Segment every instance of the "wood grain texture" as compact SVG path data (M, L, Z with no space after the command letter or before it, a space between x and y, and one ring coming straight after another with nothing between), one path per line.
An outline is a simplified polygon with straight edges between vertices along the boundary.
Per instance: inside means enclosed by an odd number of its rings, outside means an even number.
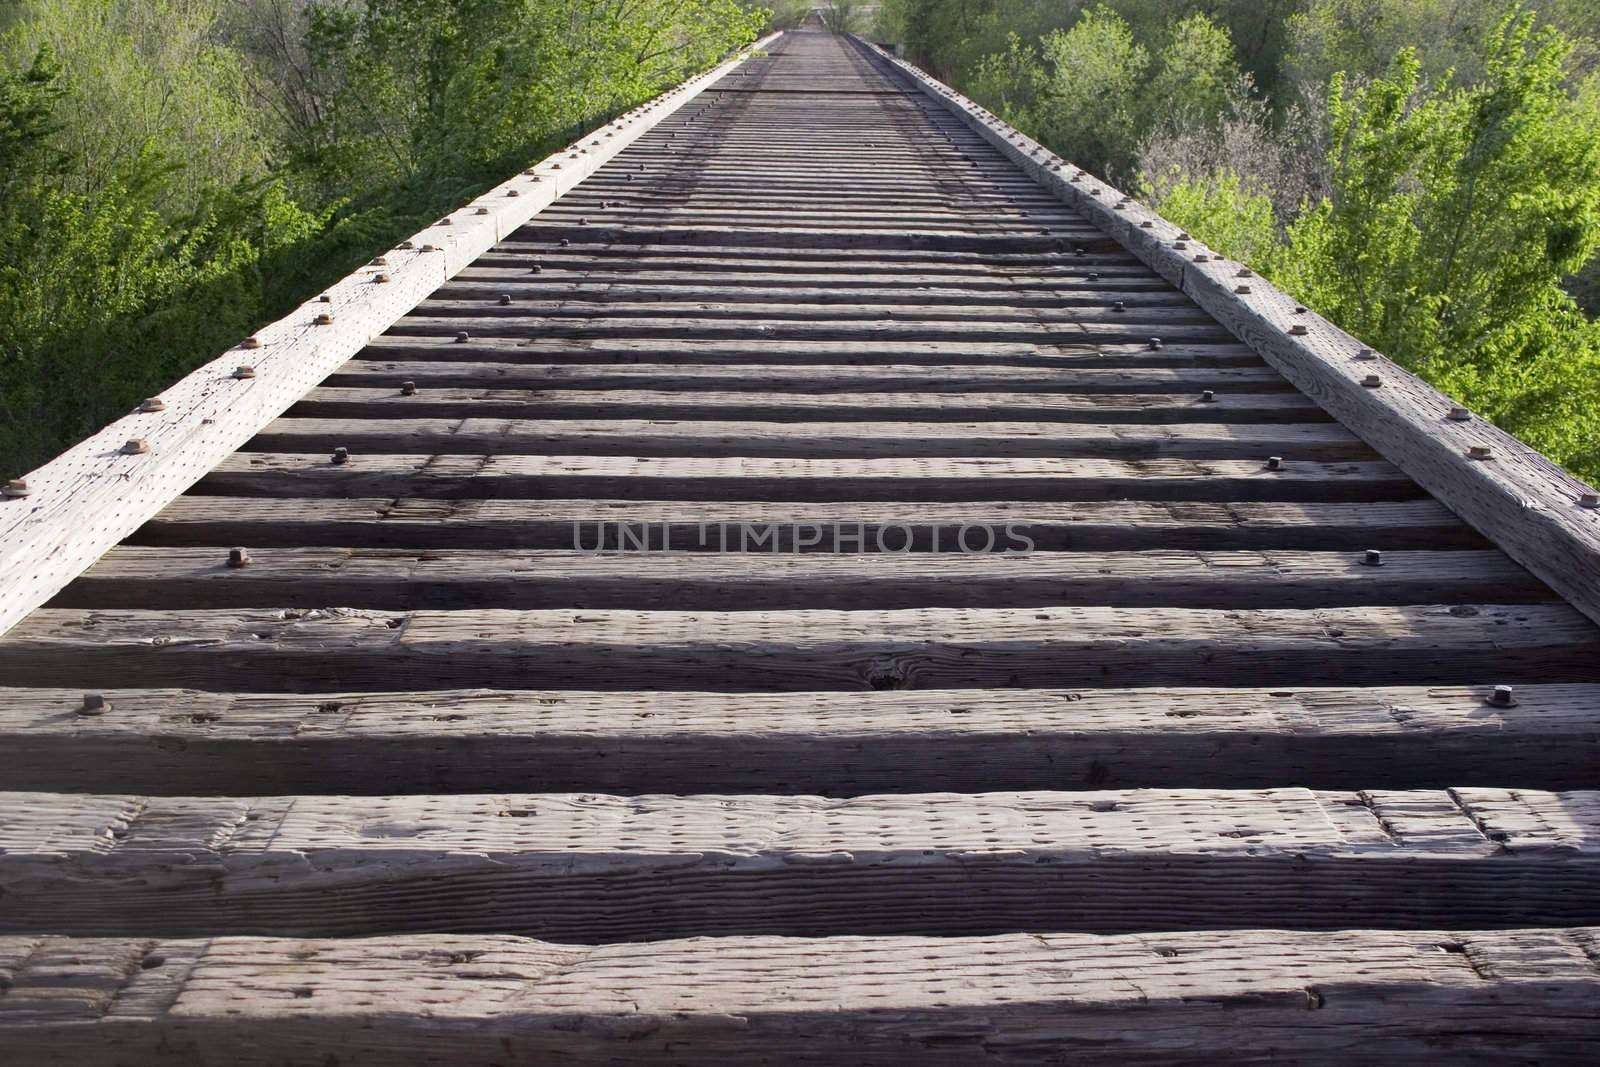
M280 418L271 423L248 443L246 450L272 452L329 452L340 445L358 453L613 455L665 457L722 456L832 458L926 458L972 456L1043 457L1253 459L1274 455L1317 461L1377 458L1369 446L1335 423L1122 425L1000 421L968 422L774 422L718 420L626 419L604 420L455 418L423 419L398 416L379 419Z
M310 937L397 933L509 933L591 943L693 936L887 934L956 935L1032 931L1120 932L1272 926L1309 929L1417 927L1449 920L1471 926L1593 924L1600 916L1600 793L1463 788L1443 790L1162 790L806 797L525 793L434 796L201 798L0 792L0 934L45 929L71 935L184 937L247 933Z
M1352 1062L1403 1067L1423 1060L1565 1064L1592 1062L1600 1048L1592 1006L1600 987L1600 937L1593 928L1472 931L1458 928L1387 932L1220 931L1126 935L1032 934L953 938L889 937L697 939L596 947L560 945L506 936L422 936L341 940L226 937L188 940L15 937L0 940L0 967L11 989L0 1001L0 1039L25 1062L78 1067L152 1067L182 1060L205 1067L324 1064L332 1047L345 1067L575 1062L624 1064L749 1063L753 1053L794 1064L1106 1064L1129 1065L1297 1063L1341 1067Z
M647 500L852 501L981 501L1001 497L1015 501L1116 500L1400 501L1418 496L1414 483L1383 461L1287 462L1277 471L1262 462L1227 460L964 457L917 459L827 459L743 457L481 456L395 454L355 455L340 466L326 456L297 453L237 453L220 462L199 484L196 491L207 494L324 497L385 496L442 499L605 498Z
M1160 502L1121 501L1025 502L991 500L949 504L856 501L799 503L634 501L598 499L510 500L190 496L174 501L129 540L142 545L290 547L335 544L370 547L549 549L571 548L575 535L589 538L582 544L615 548L638 543L684 551L720 551L734 546L741 529L770 529L779 551L876 551L880 538L889 547L928 551L956 543L964 526L1008 527L1043 551L1171 549L1435 550L1485 547L1482 538L1434 500L1368 503ZM801 544L820 533L815 545Z
M87 608L350 607L402 610L428 608L620 608L698 610L851 609L870 602L876 609L1082 605L1230 608L1302 608L1421 603L1532 603L1557 597L1499 551L1391 552L1375 567L1361 553L1168 551L1108 553L1026 552L1026 542L1005 528L968 528L938 552L777 553L775 535L741 528L728 537L732 551L678 553L635 548L606 553L582 551L601 544L601 531L579 527L569 550L542 551L315 548L260 550L246 567L229 566L227 548L116 547L53 599L50 606Z
M1600 780L1600 685L1518 685L1513 708L1495 707L1488 686L1268 689L1175 689L967 690L798 694L453 690L289 695L134 689L108 689L109 711L86 717L78 689L0 689L0 748L8 755L7 783L16 790L160 795L532 791L596 791L623 794L698 792L846 795L879 792L978 792L1082 788L1444 788L1463 781L1552 790L1587 789Z
M534 688L778 691L1127 685L1230 685L1244 679L1267 685L1463 684L1600 681L1600 630L1564 604L1244 610L1052 608L730 612L567 610L384 611L342 608L187 611L39 609L0 641L0 672L9 685L117 688L132 677L144 685L286 692L335 689L390 690L397 684Z

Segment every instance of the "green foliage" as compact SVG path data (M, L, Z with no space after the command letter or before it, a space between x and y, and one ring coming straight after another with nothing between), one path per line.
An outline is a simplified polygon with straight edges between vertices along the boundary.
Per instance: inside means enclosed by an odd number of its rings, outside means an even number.
M705 67L752 38L769 13L727 0L258 0L21 0L9 9L0 53L0 454L7 477L42 462L429 220L581 132Z
M1158 201L1159 209L1163 216L1229 258L1250 264L1265 274L1275 264L1279 251L1279 231L1271 199L1267 194L1248 190L1237 173L1225 170L1206 175L1172 174Z

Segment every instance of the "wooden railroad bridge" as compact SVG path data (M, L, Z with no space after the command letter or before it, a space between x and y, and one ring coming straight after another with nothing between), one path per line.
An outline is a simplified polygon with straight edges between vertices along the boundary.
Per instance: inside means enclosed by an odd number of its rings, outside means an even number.
M1290 299L901 62L857 41L802 30L690 82L485 194L21 482L0 503L0 1057L10 1064L1181 1063L1596 1062L1600 1057L1600 517L1590 490Z

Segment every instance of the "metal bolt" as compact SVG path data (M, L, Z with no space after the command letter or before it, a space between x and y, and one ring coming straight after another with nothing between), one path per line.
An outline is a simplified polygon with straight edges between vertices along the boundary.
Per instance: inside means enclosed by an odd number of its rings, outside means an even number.
M1114 302L1111 307L1111 311L1116 312L1125 312L1125 305L1123 301L1119 300Z
M1370 388L1376 388L1381 387L1382 382L1380 376L1375 374L1369 374L1364 377L1361 383L1363 387Z
M232 377L237 380L243 380L254 379L256 376L256 371L254 367L250 365L238 365L232 373Z
M1188 232L1180 231L1177 236L1177 240L1182 241L1187 241L1192 239L1191 235Z
M500 294L497 303L501 306L506 306L512 303L512 297L508 294Z
M373 281L374 284L387 284L392 280L387 273L379 273L374 276Z
M1210 403L1215 401L1215 394L1213 390L1207 389L1202 392L1200 399L1201 403Z
M145 413L152 413L164 411L167 405L160 397L151 397L142 401L139 408L140 412Z
M349 457L349 453L347 448L343 446L334 448L331 461L335 465L344 465L348 463Z
M26 480L21 478L8 480L1 492L7 498L21 498L32 494L32 490Z
M528 273L533 274L538 274L542 272L542 266L538 264L530 266Z
M372 260L370 265L377 266L384 266L388 265L387 257L381 255L376 257Z
M1236 286L1234 292L1240 295L1249 295L1252 291L1252 287L1247 284L1241 284Z
M1151 350L1159 350L1163 348L1163 343L1160 337L1153 337L1149 339L1148 346Z
M1078 256L1087 256L1087 249L1082 246L1076 246L1074 252L1074 254Z
M559 247L569 247L570 243L569 239L563 237L559 241Z
M1456 406L1450 408L1447 416L1449 420L1453 421L1462 422L1470 421L1471 417L1470 411L1463 407Z
M1253 277L1253 273L1252 270L1246 267L1241 267L1236 273L1236 277L1245 278Z
M83 695L82 701L77 710L79 714L94 716L101 715L112 709L111 703L100 693L89 692Z
M1305 306L1297 305L1293 309L1293 314L1304 314L1308 310Z
M1475 445L1469 447L1468 454L1469 458L1476 460L1488 460L1492 458L1492 450L1490 446L1480 445Z
M239 346L242 349L252 350L261 348L262 344L258 337L252 336L242 341Z
M520 195L520 191L514 188L512 189L508 189L506 193L506 197L516 197Z
M1363 563L1368 566L1381 566L1383 563L1381 551L1376 549L1367 549L1364 554Z
M130 455L145 454L150 450L147 440L143 438L129 438L124 444L121 449L121 453Z
M1187 250L1187 242L1179 240L1174 242L1173 247L1176 250Z
M324 303L331 303L331 295L327 293L324 293L318 296L318 301Z
M1516 706L1517 702L1514 695L1514 688L1510 685L1496 685L1489 698L1489 703L1498 707L1511 707Z
M242 568L250 564L251 558L247 550L241 547L237 547L229 549L226 564L230 568Z
M1140 223L1140 228L1145 229L1149 229L1153 228L1153 220L1145 220Z
M1208 261L1210 257L1204 253L1198 253L1195 257L1195 262L1199 263L1203 263Z
M1306 326L1302 324L1296 324L1290 327L1289 334L1297 336L1303 336L1308 334L1308 330Z
M317 315L314 319L314 324L320 326L331 325L333 322L333 315L324 312Z
M409 380L402 382L400 389L401 395L406 396L412 396L416 394L417 388L414 381Z
M1586 492L1579 497L1578 504L1581 508L1592 509L1600 508L1600 493L1590 492Z
M481 216L489 214L489 208L481 206L476 208L474 214Z
M442 226L453 226L453 218L446 217L441 219L437 225Z
M1099 272L1089 272L1086 277L1086 280L1093 282L1099 280L1100 276Z
M1361 348L1354 358L1359 361L1371 361L1377 359L1377 354L1370 348Z
M438 246L431 244L424 244L420 250L422 253L434 253L442 251Z
M401 250L410 250L415 247L413 242L409 240L402 240L396 247Z
M589 225L589 220L585 217L580 217L578 220L578 225L583 226Z
M455 334L455 343L465 343L469 341L470 337L469 333L466 331L460 331Z
M1282 469L1283 462L1282 457L1276 456L1270 456L1267 461L1267 469L1277 471Z

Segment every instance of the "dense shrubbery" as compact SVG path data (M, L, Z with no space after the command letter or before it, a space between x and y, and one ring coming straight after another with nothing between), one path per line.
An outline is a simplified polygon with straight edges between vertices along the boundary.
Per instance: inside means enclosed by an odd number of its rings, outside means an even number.
M1558 0L1507 8L1503 0L1217 0L1176 4L1144 0L1101 0L1047 5L1031 0L887 0L879 32L1068 158L1150 199L1165 215L1231 256L1244 260L1318 310L1590 479L1600 476L1600 329L1578 300L1594 311L1600 221L1600 5Z
M374 252L582 131L695 72L754 36L767 14L732 0L105 0L17 0L0 13L0 466L11 477L48 458L349 270Z

